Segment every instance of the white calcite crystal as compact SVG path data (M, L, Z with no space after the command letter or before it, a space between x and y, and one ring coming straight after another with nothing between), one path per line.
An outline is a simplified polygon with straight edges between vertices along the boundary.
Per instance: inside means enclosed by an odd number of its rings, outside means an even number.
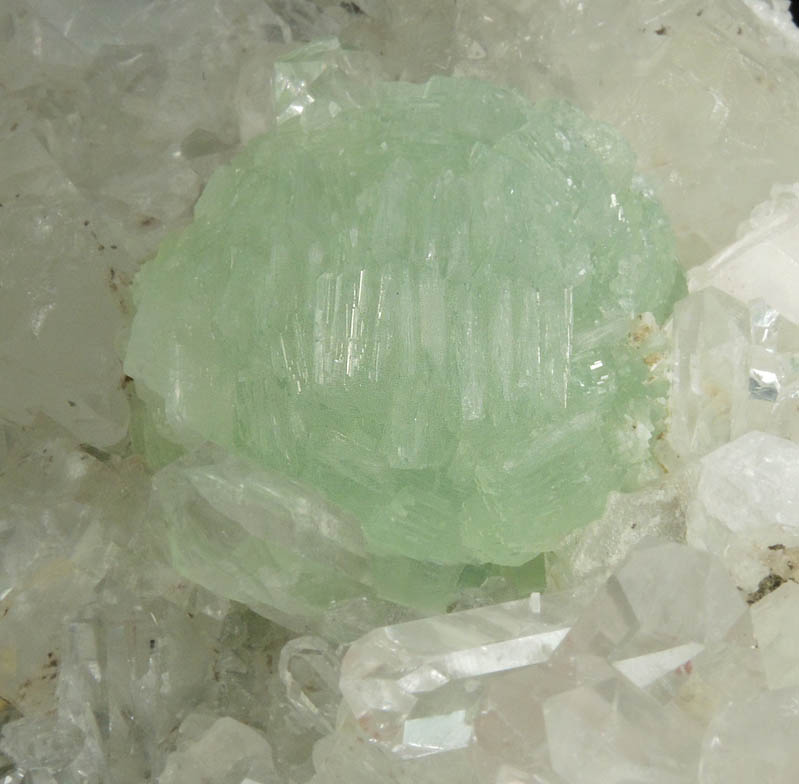
M784 0L465 0L457 3L406 0L6 0L0 4L0 784L716 784L794 784L799 764L799 188L799 37ZM142 263L191 220L194 205L212 173L252 139L307 109L319 83L333 84L337 98L305 115L335 114L350 100L347 84L368 89L380 80L426 83L432 76L481 78L533 101L555 97L618 129L636 154L642 187L663 203L691 289L661 333L643 323L653 384L670 380L668 429L654 446L665 473L636 493L612 493L601 518L570 536L543 558L519 571L462 568L427 572L413 613L394 603L384 586L408 579L407 564L369 560L357 525L320 500L197 439L185 453L164 438L163 423L122 369L133 309L130 285ZM195 541L177 531L204 537L232 568L208 578ZM315 60L286 57L306 43L317 43ZM281 576L263 565L283 558Z
M799 658L796 653L799 648L799 584L791 580L782 584L755 604L752 609L752 620L755 637L762 652L763 663L769 689L777 689L791 687L799 687Z
M759 430L799 441L799 327L762 300L754 300L748 306L718 289L709 287L691 294L676 305L673 318L672 385L670 397L671 416L667 440L676 455L675 466L688 459L701 456L751 430Z
M193 714L185 719L180 729L177 750L168 756L163 772L159 778L159 784L193 784L205 780L220 784L278 784L279 780L275 775L270 745L262 734L248 726L228 717L219 718L200 714Z
M712 286L744 302L762 300L795 324L799 323L799 299L796 294L799 289L799 183L789 187L774 187L771 200L760 205L754 210L749 220L739 228L739 239L703 264L692 269L689 276L689 289L698 290Z
M746 592L755 592L761 581L774 574L781 580L794 576L793 561L786 551L799 547L799 445L787 440L755 431L747 434L709 454L700 461L700 474L696 496L692 501L687 515L687 541L693 545L717 554L722 558L739 587Z
M790 784L795 780L799 757L799 689L787 688L764 693L748 701L732 704L716 718L706 734L702 766L699 779L700 784L748 784L759 781L775 784Z

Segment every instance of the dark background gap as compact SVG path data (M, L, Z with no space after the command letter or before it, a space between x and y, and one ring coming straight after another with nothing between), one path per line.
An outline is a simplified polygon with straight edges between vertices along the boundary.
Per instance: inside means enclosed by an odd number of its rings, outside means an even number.
M790 5L791 14L793 18L795 24L799 25L799 0L791 0Z

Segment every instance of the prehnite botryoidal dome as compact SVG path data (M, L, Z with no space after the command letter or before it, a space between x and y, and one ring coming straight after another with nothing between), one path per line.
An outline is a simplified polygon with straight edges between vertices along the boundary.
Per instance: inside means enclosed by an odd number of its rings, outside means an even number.
M517 93L475 80L440 77L423 84L388 82L342 87L341 80L298 81L281 122L213 176L196 206L194 222L142 267L135 288L136 309L125 366L164 434L185 446L206 440L308 490L356 523L365 553L447 566L490 563L516 567L555 545L563 534L600 516L609 491L634 485L655 471L651 448L665 418L664 385L650 374L658 355L646 337L684 290L669 228L657 202L634 170L634 156L619 134L560 101L529 102Z

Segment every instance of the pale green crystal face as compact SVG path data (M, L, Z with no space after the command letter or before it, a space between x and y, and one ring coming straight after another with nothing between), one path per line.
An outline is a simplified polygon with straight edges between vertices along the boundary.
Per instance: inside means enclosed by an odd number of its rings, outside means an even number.
M562 534L601 515L608 491L630 484L650 470L649 440L657 434L663 388L650 382L648 368L631 333L639 313L664 318L683 285L661 209L634 176L632 154L617 134L563 103L530 104L514 93L476 81L438 77L424 85L381 83L344 108L323 93L314 95L316 113L289 119L213 176L197 206L194 223L143 267L136 286L137 309L125 371L163 401L166 420L178 440L191 432L312 487L361 523L367 548L374 554L441 564L485 563L520 564L555 543Z

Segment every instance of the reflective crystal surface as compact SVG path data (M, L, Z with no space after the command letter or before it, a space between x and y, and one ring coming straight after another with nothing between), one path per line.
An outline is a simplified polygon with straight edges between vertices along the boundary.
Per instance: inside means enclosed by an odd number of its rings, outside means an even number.
M495 675L547 661L566 635L578 605L570 596L535 594L528 599L421 620L376 630L353 644L343 660L340 686L345 702L370 740L395 753L408 758L463 748L472 743L478 714L480 684Z
M748 699L766 686L746 603L719 561L682 544L651 542L633 551L591 600L558 594L534 595L526 600L378 629L350 646L341 668L342 715L334 735L320 746L317 782L334 781L335 761L342 747L355 748L360 765L373 758L398 771L399 780L440 770L442 755L456 767L469 766L464 781L516 781L612 782L643 781L694 782L702 763L702 736L733 696Z
M795 324L799 323L799 309L795 293L799 285L799 185L772 188L772 199L758 206L748 221L739 228L740 239L701 265L691 270L689 280L690 290L697 290L712 286L744 302L762 300Z
M668 440L680 459L700 456L750 430L760 430L799 441L799 327L797 323L797 288L792 281L799 264L799 248L791 238L799 219L795 189L775 190L774 199L756 208L749 223L742 226L743 238L700 267L692 269L689 281L694 292L675 306L673 322L673 341L671 407Z

